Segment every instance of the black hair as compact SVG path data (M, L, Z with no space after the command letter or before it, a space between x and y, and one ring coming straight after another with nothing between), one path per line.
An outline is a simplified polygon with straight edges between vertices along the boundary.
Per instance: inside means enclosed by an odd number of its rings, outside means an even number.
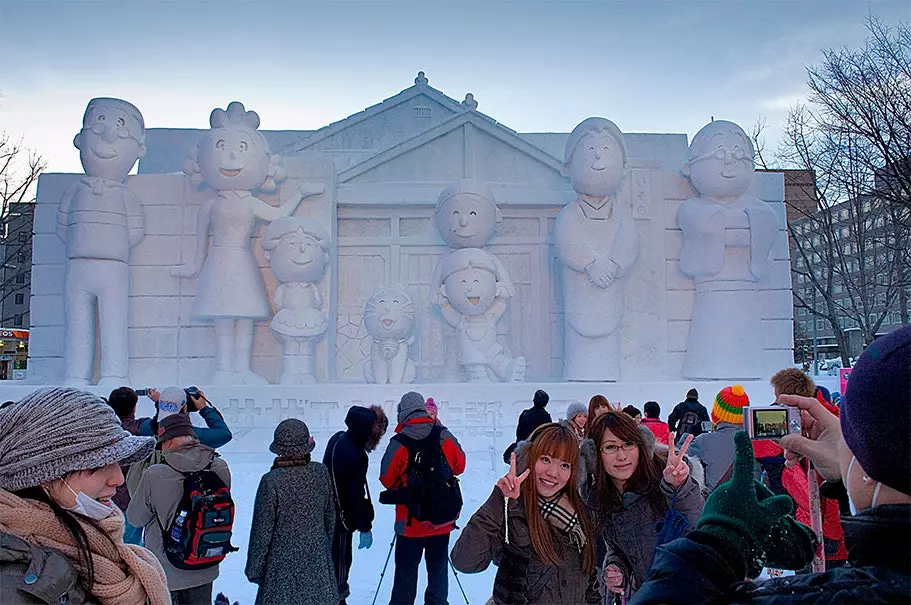
M627 405L622 411L630 416L630 417L635 418L638 416L641 417L642 415L641 411L636 407L631 405Z
M85 574L80 574L80 580L86 591L90 593L95 581L95 572L88 535L82 525L84 523L92 526L116 547L110 538L95 521L85 518L79 518L73 513L64 509L58 504L39 486L18 490L15 494L21 498L37 501L48 505L55 516L64 526L73 538L77 551L85 569Z
M648 418L660 418L660 405L655 401L649 401L645 403L644 408L645 416Z
M113 390L110 394L107 401L110 406L120 418L125 418L134 413L138 400L138 396L132 388L124 386Z

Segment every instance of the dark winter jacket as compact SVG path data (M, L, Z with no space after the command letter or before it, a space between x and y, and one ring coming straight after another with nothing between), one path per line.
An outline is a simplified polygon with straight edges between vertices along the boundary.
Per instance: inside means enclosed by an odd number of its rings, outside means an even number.
M98 603L91 594L86 594L79 581L79 573L68 557L54 549L27 543L20 538L6 533L0 533L0 602L4 605L55 605L62 604L77 605Z
M197 570L180 570L171 565L164 552L163 531L170 527L184 493L184 473L199 471L209 466L230 489L231 479L227 463L211 448L198 443L190 443L171 450L164 450L162 454L166 463L154 464L145 470L132 498L126 514L127 520L136 527L144 527L145 546L155 554L164 569L170 590L174 591L201 586L214 580L218 575L218 566Z
M198 412L205 422L207 426L203 427L194 426L194 431L201 444L213 448L218 448L230 442L233 436L224 419L220 412L214 406L206 406ZM141 421L139 435L144 436L155 436L153 418L148 418Z
M686 413L691 411L696 413L700 422L708 422L710 419L707 409L697 399L688 399L677 404L668 417L668 427L670 432L674 433L678 432L678 424L683 418ZM698 427L694 434L698 435L703 431ZM678 433L674 438L679 440L680 436Z
M250 581L259 585L256 600L257 605L333 604L339 602L331 552L332 537L335 523L335 505L330 486L329 473L325 466L315 461L304 465L274 468L262 477L255 499L245 574Z
M516 432L516 443L527 440L534 429L543 424L552 422L552 418L543 406L534 406L523 411L519 417Z
M496 486L487 501L476 511L462 531L451 553L452 564L456 569L465 573L483 572L492 561L498 568L493 587L493 600L497 605L530 604L537 603L549 605L599 603L595 573L587 574L582 569L582 555L562 532L551 527L557 553L562 561L562 565L548 565L536 556L532 549L530 532L522 498L508 500L509 544L505 544L504 495Z
M394 438L389 442L381 463L380 482L389 490L406 487L409 456L406 446ZM450 523L440 526L433 526L428 522L409 519L408 509L405 504L396 504L395 533L400 536L409 537L426 537L445 534L452 531L454 524ZM464 472L466 461L465 454L460 444L448 429L443 426L439 440L441 449L454 475L459 475ZM426 413L410 416L404 424L396 426L396 431L416 440L425 439L436 425Z
M151 421L151 418L142 418L138 419L132 415L121 418L121 424L123 429L134 435L140 435L141 426L144 421ZM129 491L125 481L116 488L116 495L112 498L115 503L122 511L126 511L130 501ZM121 465L121 469L125 478L127 474L129 467Z
M747 571L733 561L743 558L724 553L725 546L698 530L659 548L648 579L632 602L639 605L654 603L707 603L795 604L816 603L908 603L911 590L911 505L883 505L842 520L849 552L849 565L824 572L772 579L757 583L740 581Z
M346 531L371 532L374 511L367 486L368 458L365 448L377 417L370 409L355 405L349 409L345 421L349 429L337 433L330 438L323 457L323 463L329 470L329 477L337 502L338 520Z

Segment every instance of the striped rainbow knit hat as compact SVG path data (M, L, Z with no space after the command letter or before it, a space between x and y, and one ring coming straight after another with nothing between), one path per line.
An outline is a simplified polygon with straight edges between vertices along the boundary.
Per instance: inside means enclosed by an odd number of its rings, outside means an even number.
M749 406L749 398L740 384L735 385L726 387L719 392L715 398L711 416L713 423L717 423L724 422L734 424L743 424L743 408Z

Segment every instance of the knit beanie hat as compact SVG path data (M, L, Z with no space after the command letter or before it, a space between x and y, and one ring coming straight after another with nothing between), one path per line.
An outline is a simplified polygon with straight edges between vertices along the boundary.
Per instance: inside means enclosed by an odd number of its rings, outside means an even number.
M187 400L187 394L183 388L175 386L170 386L163 389L160 393L158 404L158 416L159 422L165 418L173 414L178 414L186 404Z
M749 398L740 384L735 385L726 387L719 392L715 399L711 415L712 423L718 423L722 422L734 424L743 424L743 408L749 406Z
M566 419L571 421L575 416L581 414L587 416L588 411L586 406L580 402L574 401L567 406Z
M686 399L689 400L698 400L698 393L697 389L693 388L692 388L687 391L686 395Z
M536 407L545 407L549 401L549 397L548 393L543 390L537 390L534 395L533 400L533 405Z
M425 405L425 409L429 412L434 412L434 413L438 412L438 407L433 398L428 398Z
M908 430L911 425L911 327L905 326L878 338L871 343L857 361L851 372L840 410L840 422L846 444L869 477L905 494L911 495L911 437Z
M158 425L157 440L159 444L171 439L185 436L196 437L191 420L186 414L172 414L161 420Z
M311 453L315 447L315 440L310 434L308 426L302 420L291 418L280 422L274 432L274 438L269 448L271 452L281 456L293 456Z
M44 388L31 393L19 401L0 410L0 488L10 491L16 491L52 481L74 471L95 469L113 463L128 465L147 458L155 447L155 438L133 436L121 427L121 422L113 410L99 397L91 393L72 388Z
M426 414L425 399L420 393L410 391L403 395L397 407L397 419L399 424L404 424L409 417L418 413Z

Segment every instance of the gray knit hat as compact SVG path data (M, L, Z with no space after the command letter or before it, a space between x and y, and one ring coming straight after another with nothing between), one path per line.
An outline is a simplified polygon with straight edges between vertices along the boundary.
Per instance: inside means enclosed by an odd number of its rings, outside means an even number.
M130 464L148 458L155 446L155 439L150 437L137 437L122 429L120 420L103 399L91 393L71 388L47 388L34 391L19 401L0 410L0 487L11 492L35 486L60 478L73 471L96 469L112 463Z
M397 419L399 424L404 424L408 418L419 412L426 415L425 398L419 393L411 391L403 395L398 405L397 412Z
M302 420L292 418L286 419L279 423L274 432L274 438L269 448L271 452L281 456L293 456L311 453L315 447L315 441L310 434L308 426Z
M580 402L576 401L570 403L567 409L566 415L566 419L571 421L575 416L581 414L587 416L588 412L587 407Z

